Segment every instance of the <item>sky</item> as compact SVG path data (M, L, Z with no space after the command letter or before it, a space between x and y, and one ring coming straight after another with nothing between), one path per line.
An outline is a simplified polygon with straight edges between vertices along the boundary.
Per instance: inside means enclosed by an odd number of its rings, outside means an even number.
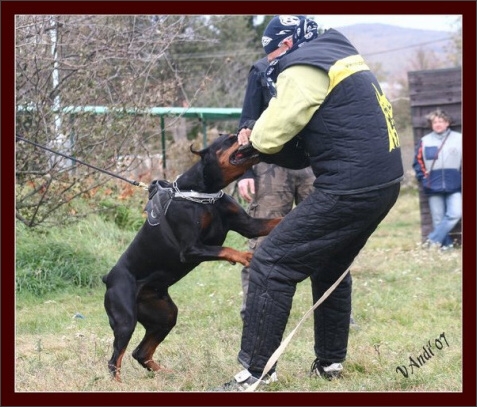
M315 17L315 21L324 28L334 28L363 23L379 23L411 28L428 30L449 31L455 31L456 27L455 23L458 18L462 22L462 15L456 15L383 15L329 15L321 14Z

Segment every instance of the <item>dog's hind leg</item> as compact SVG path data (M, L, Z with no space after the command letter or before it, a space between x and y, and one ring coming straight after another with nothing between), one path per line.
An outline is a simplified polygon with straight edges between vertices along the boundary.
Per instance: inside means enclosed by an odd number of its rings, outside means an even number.
M115 380L121 382L120 374L122 359L128 344L135 329L137 322L136 295L136 280L128 273L122 273L118 270L113 268L112 272L104 279L107 287L104 299L104 304L109 320L110 325L114 333L113 352L112 356L108 363L108 367Z
M178 311L177 307L172 300L167 292L151 286L147 286L141 289L137 299L137 306L138 320L144 327L146 331L143 339L133 353L133 356L142 366L151 371L157 371L163 368L152 358L157 347L169 333L176 323Z

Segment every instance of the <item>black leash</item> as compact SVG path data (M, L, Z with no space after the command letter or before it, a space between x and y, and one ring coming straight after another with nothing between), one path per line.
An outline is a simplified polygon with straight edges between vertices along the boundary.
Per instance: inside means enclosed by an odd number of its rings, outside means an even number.
M146 190L148 190L148 185L144 183L128 179L104 169L99 168L95 166L84 162L80 160L67 155L31 141L26 139L22 136L16 135L16 141L20 140L28 143L35 146L48 151L52 153L74 161L80 164L87 166L96 170L100 172L105 173L113 177L120 179L129 183L136 186L141 187Z

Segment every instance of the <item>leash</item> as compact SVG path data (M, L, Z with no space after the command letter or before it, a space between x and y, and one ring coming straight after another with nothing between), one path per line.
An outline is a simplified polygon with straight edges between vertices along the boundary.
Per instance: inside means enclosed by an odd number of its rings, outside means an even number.
M245 390L245 392L253 392L257 387L260 383L263 378L270 370L277 361L301 325L318 306L329 296L340 283L344 278L350 269L348 268L336 281L321 297L304 315L297 325L293 330L280 345L268 360L263 372L261 376L258 380Z
M18 134L16 136L16 141L20 140L28 143L36 147L43 149L52 153L74 161L78 163L94 169L98 171L109 175L127 182L135 186L141 187L146 190L148 190L148 185L144 183L128 179L119 175L104 169L99 168L95 166L84 162L80 160L57 151L51 149L47 147L26 139Z

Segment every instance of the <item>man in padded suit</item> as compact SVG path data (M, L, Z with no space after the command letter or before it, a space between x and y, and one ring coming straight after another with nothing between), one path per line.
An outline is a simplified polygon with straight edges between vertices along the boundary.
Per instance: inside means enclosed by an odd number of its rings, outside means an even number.
M310 276L314 303L341 277L345 276L328 297L314 312L314 349L316 357L311 368L312 373L329 379L339 377L343 369L342 363L346 358L350 323L352 286L350 273L345 273L377 227L386 216L398 198L403 171L399 138L395 128L392 109L376 78L352 44L338 31L330 29L319 35L314 21L294 16L275 16L265 29L261 44L272 63L265 72L273 97L251 130L239 136L239 143L263 154L274 154L282 150L284 144L298 135L303 141L315 176L314 189L303 202L290 212L255 251L250 266L250 278L240 350L238 360L245 368L219 390L226 391L242 391L259 380L260 386L276 379L275 365L264 378L262 374L270 357L282 342L297 284Z

